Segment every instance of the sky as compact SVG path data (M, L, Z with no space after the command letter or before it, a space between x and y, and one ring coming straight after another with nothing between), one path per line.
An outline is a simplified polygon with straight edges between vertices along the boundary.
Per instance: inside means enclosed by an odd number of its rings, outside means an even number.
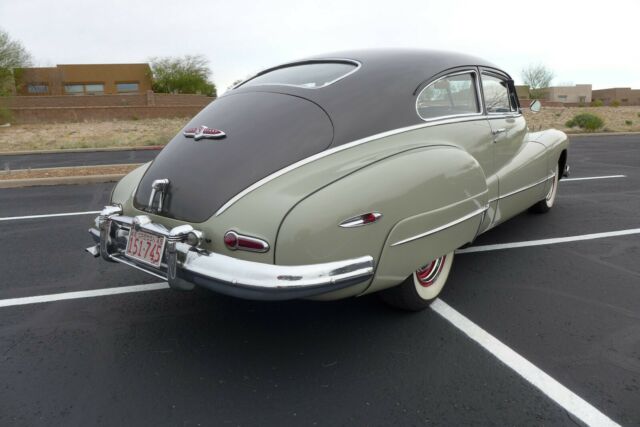
M521 70L529 64L540 63L554 71L554 84L593 83L594 89L610 87L640 87L639 0L610 0L603 2L564 0L494 0L474 1L390 0L346 1L324 0L320 2L297 0L250 1L190 0L152 1L120 0L0 0L0 27L22 43L33 56L36 67L70 63L113 63L148 62L151 57L201 54L208 58L214 81L220 94L236 80L245 78L265 68L312 55L351 49L402 47L457 51L485 58L511 74L516 83L521 83Z

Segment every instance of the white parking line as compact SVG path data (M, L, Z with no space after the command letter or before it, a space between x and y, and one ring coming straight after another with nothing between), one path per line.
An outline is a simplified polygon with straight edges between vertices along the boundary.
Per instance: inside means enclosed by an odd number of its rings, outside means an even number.
M33 215L25 216L3 217L0 217L0 221L7 221L18 220L33 219L55 217L76 216L83 215L98 214L102 211L88 211L84 212L75 212L52 214Z
M566 410L588 425L609 426L618 426L615 422L558 382L480 327L438 298L431 305L432 309L510 368ZM53 294L0 300L0 307L6 307L104 296L169 289L167 282L149 284Z
M441 300L437 299L430 305L433 310L485 349L556 403L588 425L595 426L619 426L614 421L554 379L476 324Z
M559 181L561 182L575 181L590 180L604 179L621 178L625 178L628 176L624 175L611 175L607 176L600 176L586 177L568 178L564 178Z
M168 283L164 282L147 284L93 290L70 292L36 296L6 299L0 300L0 307L5 307L41 303L76 299L97 297L138 292L142 292L165 289L169 288Z
M536 240L509 243L475 246L457 250L456 254L492 251L497 250L526 247L547 245L604 238L629 235L640 234L640 228L630 229L608 232L597 233L564 237L558 238L552 238Z

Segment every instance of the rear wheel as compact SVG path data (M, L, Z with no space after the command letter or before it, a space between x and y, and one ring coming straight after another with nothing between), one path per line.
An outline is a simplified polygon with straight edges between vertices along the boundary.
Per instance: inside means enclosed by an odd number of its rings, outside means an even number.
M529 209L533 212L538 213L545 213L549 211L553 206L556 197L559 179L559 165L556 165L555 172L551 187L548 192L545 198L534 205Z
M399 285L385 290L380 293L382 300L386 303L394 307L405 310L414 311L418 311L427 307L437 298L446 282L453 262L454 252L450 253L440 257L414 272L403 282Z

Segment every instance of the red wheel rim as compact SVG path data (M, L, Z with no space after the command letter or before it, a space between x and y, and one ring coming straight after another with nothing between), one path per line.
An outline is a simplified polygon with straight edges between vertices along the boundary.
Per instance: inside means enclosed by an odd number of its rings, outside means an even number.
M424 287L429 287L435 282L443 268L447 256L443 256L438 258L425 266L421 267L420 269L416 270L415 275L420 285Z

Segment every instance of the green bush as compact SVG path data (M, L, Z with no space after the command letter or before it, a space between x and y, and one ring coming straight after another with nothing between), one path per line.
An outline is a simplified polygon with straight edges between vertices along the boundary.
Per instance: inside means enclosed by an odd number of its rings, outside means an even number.
M633 124L632 120L625 120L625 124L631 126Z
M576 126L582 129L592 132L603 127L605 122L599 117L593 114L587 113L583 113L575 116L570 120L565 123L565 126L572 128Z
M610 105L613 107L618 107L620 106L620 102L617 100L613 100L615 101L612 101Z
M636 114L638 115L637 116L640 118L640 112Z
M11 112L8 108L0 107L0 125L5 124L11 122L13 118Z
M591 102L591 106L594 107L601 107L605 104L604 103L601 99L596 99Z

